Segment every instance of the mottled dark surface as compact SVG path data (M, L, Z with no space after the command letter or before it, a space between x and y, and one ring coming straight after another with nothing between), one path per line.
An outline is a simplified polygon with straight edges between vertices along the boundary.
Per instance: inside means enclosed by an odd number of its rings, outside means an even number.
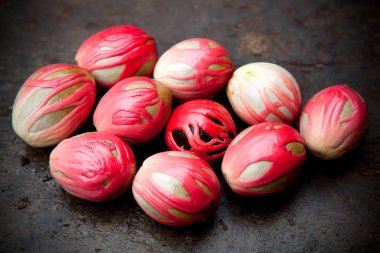
M377 1L328 0L316 1L167 1L162 1L34 0L21 1L1 0L0 5L0 187L0 252L241 252L380 252L380 105L379 101L380 85L380 8ZM219 41L230 51L235 67L254 61L267 61L277 63L288 69L298 80L302 90L303 104L317 91L335 83L346 83L353 87L366 99L369 109L370 125L361 145L347 157L334 161L323 161L309 157L300 179L295 186L278 195L254 199L239 197L231 192L221 176L219 164L213 164L222 184L222 198L220 208L206 223L186 228L172 228L163 226L150 219L138 208L130 191L115 201L99 204L94 204L71 197L58 186L49 173L48 161L51 148L41 149L29 147L14 134L11 128L11 108L17 91L27 77L43 65L60 62L73 63L76 50L84 39L101 29L118 24L133 24L141 27L156 38L160 54L174 43L190 37L206 37ZM148 155L164 149L162 134L153 141L142 146L133 147L140 165ZM221 94L216 100L226 104L225 94ZM81 131L93 130L91 121ZM245 127L240 121L239 130Z

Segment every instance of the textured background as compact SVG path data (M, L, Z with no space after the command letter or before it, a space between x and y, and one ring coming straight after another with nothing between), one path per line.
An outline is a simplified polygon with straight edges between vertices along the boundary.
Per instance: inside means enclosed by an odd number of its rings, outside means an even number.
M380 163L379 100L380 46L380 8L377 1L330 0L308 1L182 1L166 0L162 1L34 0L0 0L0 165L0 252L259 252L380 252ZM94 204L71 197L58 186L49 174L48 159L51 148L41 149L29 147L14 134L11 128L11 108L16 94L25 79L36 70L44 65L61 62L73 63L76 50L84 39L101 29L120 24L132 24L141 27L156 38L160 55L173 44L190 37L207 37L223 44L231 54L235 67L257 61L268 61L282 65L296 77L302 90L303 104L317 91L336 83L346 83L357 90L368 101L370 125L361 145L345 158L327 162L309 157L298 183L281 194L255 199L239 197L229 190L220 174L220 163L212 164L221 181L223 193L220 208L206 223L186 228L172 228L163 226L148 218L137 206L130 191L115 201L99 204ZM133 146L139 165L147 156L165 149L162 134L153 141L142 146ZM215 99L227 106L224 92ZM94 130L90 120L80 131ZM239 130L247 127L238 120Z

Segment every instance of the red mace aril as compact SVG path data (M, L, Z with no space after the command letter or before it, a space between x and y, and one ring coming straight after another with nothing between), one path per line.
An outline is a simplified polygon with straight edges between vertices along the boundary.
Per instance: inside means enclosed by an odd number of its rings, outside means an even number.
M178 43L166 51L159 59L154 71L154 78L160 81L170 88L174 97L180 101L186 101L194 99L209 99L216 95L227 83L232 73L233 69L232 63L228 53L224 47L215 41L203 38L192 38Z
M223 157L225 150L236 134L236 130L234 122L228 111L221 105L213 101L203 99L205 100L194 100L184 103L174 110L167 125L165 137L167 146L172 150L183 151L188 151L207 161L213 161Z
M250 196L255 196L266 195L283 190L292 184L297 178L300 173L301 166L306 158L306 152L302 136L293 128L283 123L269 122L264 122L250 127L242 131L231 143L224 156L222 164L222 174L233 191L241 195Z
M334 159L343 156L357 146L366 129L367 121L367 107L365 102L359 94L350 88L344 85L334 85L323 90L313 96L307 103L302 113L300 124L300 131L310 152L315 156L325 159Z
M207 162L187 152L168 151L153 155L145 160L142 166L139 170L133 182L132 191L135 199L140 207L153 219L163 224L171 226L184 226L202 222L216 210L220 201L220 186L217 177Z
M79 128L89 115L95 103L96 95L96 87L95 82L91 74L85 70L77 66L69 64L52 64L44 67L38 70L27 79L20 89L14 102L12 114L12 120L13 128L17 135L30 145L36 147L44 147L56 144L73 134Z
M301 96L299 87L293 76L285 69L275 64L262 62L246 64L235 71L227 86L227 96L234 110L240 118L250 125L265 122L283 122L289 124L293 123L297 118L300 112L301 106Z
M118 83L105 94L100 101L94 113L93 121L97 131L112 133L122 138L129 143L132 144L147 142L158 134L164 127L170 115L172 100L172 95L169 89L157 81L146 77L133 77L122 80Z
M59 184L69 193L79 198L95 202L105 201L113 199L125 192L129 188L136 173L136 168L134 155L128 145L115 135L107 133L89 132L64 140L51 152L50 159L50 170L52 175Z
M94 76L98 84L105 88L110 88L119 81L125 78L133 76L150 76L158 59L156 45L154 38L141 29L137 27L129 25L122 25L105 29L93 35L83 42L76 54L76 60L78 65L90 71Z

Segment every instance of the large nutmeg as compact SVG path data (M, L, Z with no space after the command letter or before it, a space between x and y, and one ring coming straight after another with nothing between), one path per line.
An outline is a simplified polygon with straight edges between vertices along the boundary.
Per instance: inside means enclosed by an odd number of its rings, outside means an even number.
M93 78L91 74L85 70L77 66L69 64L52 64L44 67L38 70L27 79L20 89L14 102L12 114L12 120L13 128L17 135L30 145L37 147L44 147L56 144L73 134L82 124L86 119L90 113L94 105L96 97L96 86Z
M209 99L216 95L227 83L232 73L233 69L232 62L226 49L221 45L215 41L203 38L191 38L178 43L166 51L159 59L154 71L154 78L160 81L168 87L169 87L176 99L183 102L194 99Z
M166 144L171 150L184 151L188 151L208 161L213 161L223 157L225 150L236 134L236 130L234 122L229 112L220 104L210 100L203 99L189 101L181 105L174 110L167 125L165 136Z
M291 127L283 123L269 122L265 122L249 127L238 134L227 149L222 164L222 174L233 191L241 195L252 196L268 195L283 190L292 184L297 178L300 172L300 169L306 157L306 151L302 136L295 130Z
M366 129L367 121L367 107L363 98L356 92L352 89L344 85L334 85L323 90L314 95L306 104L301 116L300 125L300 131L305 140L307 147L314 156L326 159L334 159L343 156L357 146Z
M263 62L246 64L235 71L227 86L227 96L234 110L240 118L250 125L265 122L283 122L289 124L293 123L298 117L301 107L301 96L299 87L293 76L285 69L275 64Z
M132 191L135 199L140 207L153 219L163 224L171 226L184 226L202 222L216 210L220 201L220 186L217 177L207 162L188 152L168 151L153 155L145 160L142 166L139 170L133 182Z
M51 152L50 159L50 170L52 175L59 184L69 193L79 198L95 202L105 201L113 199L125 192L130 186L136 171L135 158L129 146L119 138L114 135L108 133L90 132L69 138L63 141Z
M100 101L95 110L93 119L96 130L112 133L122 138L129 143L132 144L147 142L158 134L164 127L170 115L172 102L172 95L169 89L157 81L146 77L131 77L123 80L118 83L105 94Z
M141 29L131 25L122 25L105 29L93 35L83 42L76 54L76 60L78 65L90 71L94 76L98 84L105 88L110 88L119 81L125 78L133 76L150 76L158 59L156 45L154 38Z

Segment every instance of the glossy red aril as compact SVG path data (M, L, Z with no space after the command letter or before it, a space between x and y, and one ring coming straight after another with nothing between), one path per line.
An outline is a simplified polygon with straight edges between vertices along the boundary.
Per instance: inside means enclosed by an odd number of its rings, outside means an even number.
M226 49L221 45L215 41L203 38L192 38L178 43L166 51L159 59L154 71L154 78L160 81L170 88L175 98L180 101L186 101L194 99L209 99L216 95L227 83L232 73L233 69L232 62Z
M159 133L164 127L170 115L171 110L172 98L170 90L159 82L150 78L144 77L133 77L122 80L113 87L104 95L95 109L93 121L97 131L102 131L112 133L122 138L129 143L132 144L147 142Z
M241 195L250 196L257 196L271 194L283 190L293 183L299 175L301 166L306 157L306 152L302 136L295 130L286 124L273 122L264 122L250 127L244 130L232 141L225 154L222 164L222 174L233 191Z
M220 201L220 186L217 177L207 162L188 152L168 151L153 155L145 160L142 166L139 170L133 182L132 189L134 197L140 207L153 219L163 224L171 226L184 226L202 222L216 210Z
M234 122L228 111L221 105L213 101L204 99L202 100L194 100L184 103L174 110L167 125L165 137L167 146L172 150L184 151L188 151L208 161L213 161L222 157L227 147L236 134L236 130Z
M112 134L95 132L89 132L64 140L51 152L50 159L50 170L52 175L59 184L69 193L79 198L95 202L105 201L113 199L125 192L130 186L136 171L135 158L129 146L119 138Z
M359 94L352 89L344 85L334 85L323 90L313 96L307 103L302 113L300 124L300 131L305 140L307 146L311 153L316 156L325 159L334 159L344 155L348 152L355 148L358 144L365 131L367 123L367 107L365 102Z
M76 54L76 60L78 65L86 69L92 73L99 85L105 88L110 88L122 79L133 76L150 76L158 59L156 45L154 38L141 29L131 25L122 25L105 29L93 35L83 42Z
M96 95L96 86L92 75L85 70L77 66L69 64L53 64L44 67L38 70L27 79L20 89L14 102L12 114L12 122L13 128L17 135L30 145L36 147L44 147L53 145L68 137L78 129L88 117L95 103Z
M301 96L298 84L292 75L285 69L275 64L263 62L258 62L245 65L237 69L230 80L227 89L227 96L234 110L240 118L250 125L265 122L283 122L289 124L293 123L298 117L301 107Z

